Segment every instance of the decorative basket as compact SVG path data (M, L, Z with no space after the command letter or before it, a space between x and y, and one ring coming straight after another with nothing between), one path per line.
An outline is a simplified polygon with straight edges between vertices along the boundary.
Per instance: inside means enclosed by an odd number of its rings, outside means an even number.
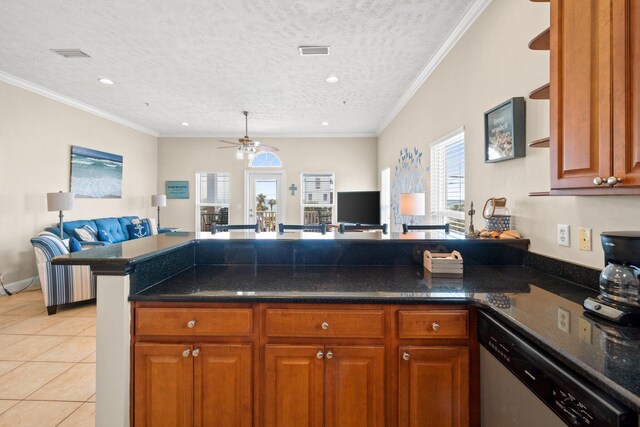
M454 251L450 253L432 253L425 249L423 257L423 266L430 272L432 276L438 276L461 277L463 276L463 259L458 251Z
M486 230L490 232L495 231L502 234L503 231L511 229L511 215L494 215L486 219Z

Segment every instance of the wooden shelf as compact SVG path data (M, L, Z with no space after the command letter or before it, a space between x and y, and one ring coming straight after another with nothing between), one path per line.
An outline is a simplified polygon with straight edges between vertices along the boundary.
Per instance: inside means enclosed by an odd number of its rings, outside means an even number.
M532 197L546 196L550 196L550 192L548 191L544 192L530 192L528 195Z
M549 136L545 138L539 139L531 142L528 147L537 148L549 147L550 140Z
M548 3L551 1L549 0L530 0L531 2L535 2Z
M533 38L529 44L529 49L534 50L550 50L550 28L548 28L545 30L534 38Z
M550 84L548 83L536 89L529 94L529 98L531 99L540 100L549 100L550 98Z

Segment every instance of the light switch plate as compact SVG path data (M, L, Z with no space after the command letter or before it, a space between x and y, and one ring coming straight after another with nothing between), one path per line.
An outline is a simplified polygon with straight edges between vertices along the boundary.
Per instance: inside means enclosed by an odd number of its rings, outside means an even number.
M570 226L565 224L558 224L557 237L557 244L561 246L571 247L570 246Z
M579 249L585 251L591 251L592 249L591 237L592 233L590 228L579 227L578 229Z

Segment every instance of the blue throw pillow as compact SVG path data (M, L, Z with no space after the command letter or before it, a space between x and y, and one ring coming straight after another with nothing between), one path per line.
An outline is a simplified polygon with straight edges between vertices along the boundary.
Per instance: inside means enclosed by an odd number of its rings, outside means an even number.
M127 226L127 230L129 235L130 240L149 236L150 232L148 224L144 222L141 222L137 224L131 224Z
M111 235L106 230L102 229L103 230L99 230L98 236L99 240L105 242L109 243L113 243L113 240Z
M69 240L69 250L71 253L81 251L82 249L82 247L80 243L76 238L72 237Z

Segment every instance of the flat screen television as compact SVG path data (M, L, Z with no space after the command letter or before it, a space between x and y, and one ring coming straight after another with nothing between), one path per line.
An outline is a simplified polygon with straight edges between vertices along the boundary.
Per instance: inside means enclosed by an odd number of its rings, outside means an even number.
M379 224L380 224L380 191L358 191L356 192L337 192L337 219L339 223Z

